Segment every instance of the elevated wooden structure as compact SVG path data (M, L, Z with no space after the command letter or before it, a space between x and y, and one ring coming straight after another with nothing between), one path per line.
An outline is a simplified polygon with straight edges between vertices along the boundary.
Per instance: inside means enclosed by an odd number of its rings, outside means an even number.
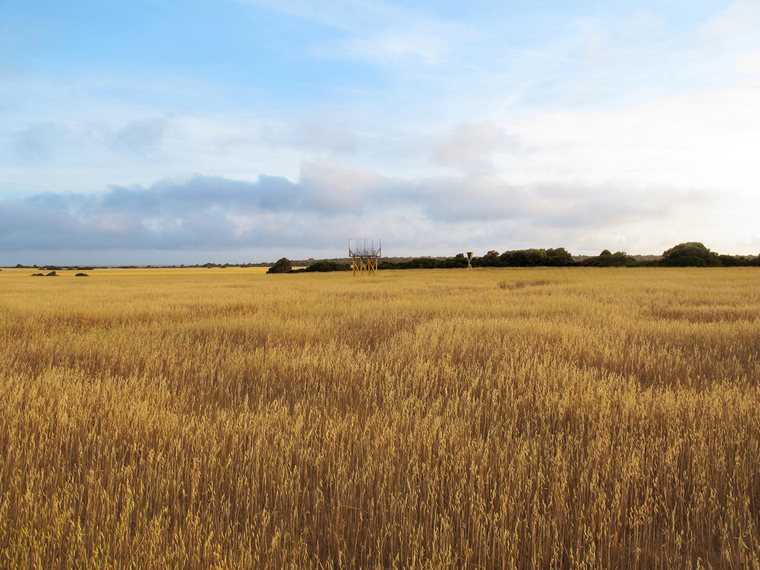
M381 240L369 239L359 239L349 240L349 256L352 260L352 267L353 275L375 275L377 270L378 259L381 255Z

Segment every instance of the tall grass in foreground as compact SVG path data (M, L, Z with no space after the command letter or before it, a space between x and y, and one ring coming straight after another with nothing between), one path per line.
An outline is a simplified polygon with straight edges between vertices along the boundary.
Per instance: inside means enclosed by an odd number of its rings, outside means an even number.
M591 269L380 272L374 279L343 274L263 276L246 269L192 271L97 271L88 279L34 279L7 269L0 276L0 566L52 568L84 567L291 568L760 568L760 283L755 269Z

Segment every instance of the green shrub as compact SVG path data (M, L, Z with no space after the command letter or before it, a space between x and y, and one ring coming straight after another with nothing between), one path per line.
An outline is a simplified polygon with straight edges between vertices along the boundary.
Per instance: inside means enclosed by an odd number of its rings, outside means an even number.
M277 273L289 273L292 269L292 265L291 261L286 258L282 258L276 262L267 272L268 273L276 274Z
M663 258L660 265L675 267L695 266L696 267L716 267L723 266L717 254L711 251L700 242L686 242L677 245L663 252Z

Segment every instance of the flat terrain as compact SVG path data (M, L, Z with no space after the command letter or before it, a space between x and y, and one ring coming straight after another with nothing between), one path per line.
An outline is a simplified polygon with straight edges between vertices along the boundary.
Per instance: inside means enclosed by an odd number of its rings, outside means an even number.
M32 269L0 271L0 567L273 568L760 568L760 272L756 269L527 269L399 271L354 279L350 273L267 275L260 269L93 270L86 279L62 270L59 277L30 277Z

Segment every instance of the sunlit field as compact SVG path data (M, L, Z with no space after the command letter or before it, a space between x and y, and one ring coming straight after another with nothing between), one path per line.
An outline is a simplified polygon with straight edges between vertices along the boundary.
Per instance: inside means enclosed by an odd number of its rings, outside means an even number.
M350 273L265 275L263 269L93 270L86 279L62 270L59 277L30 277L32 269L0 271L0 567L41 568L760 568L760 271L756 269L528 269L393 271L355 278Z

